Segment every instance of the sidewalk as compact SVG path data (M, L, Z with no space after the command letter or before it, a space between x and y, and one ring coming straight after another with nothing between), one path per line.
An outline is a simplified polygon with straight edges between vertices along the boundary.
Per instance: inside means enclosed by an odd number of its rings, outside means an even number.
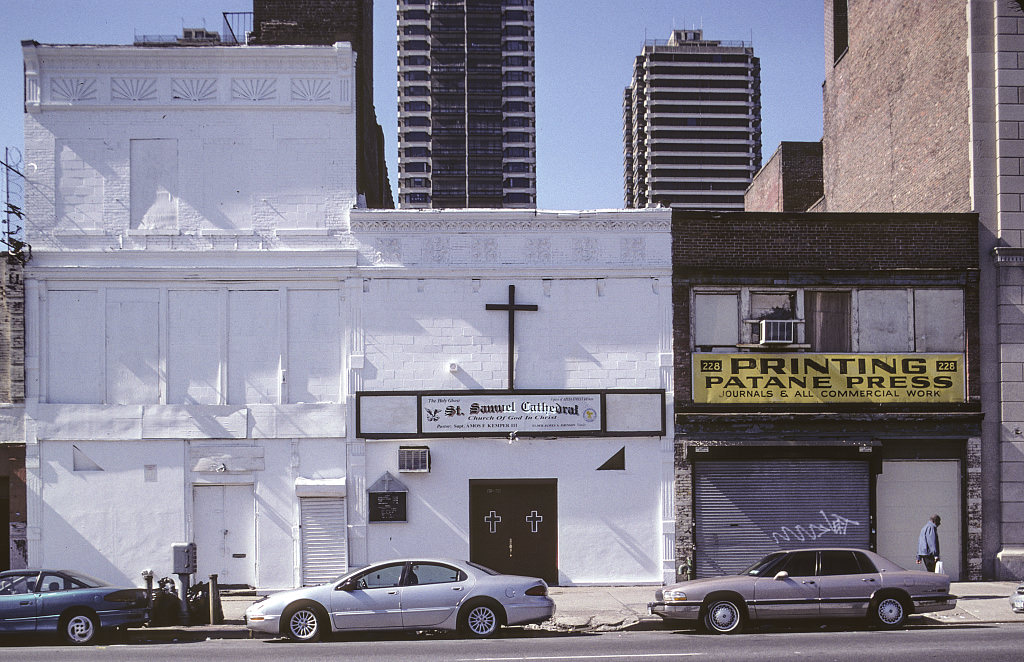
M654 629L674 627L647 613L647 603L652 600L656 586L583 586L579 587L552 587L549 592L556 605L555 618L539 627L557 631L586 631L595 632L634 629ZM936 626L1011 622L1024 623L1024 614L1013 614L1007 599L1020 582L954 582L950 591L959 597L956 609L911 617L911 624ZM226 595L221 596L225 623L221 625L174 626L129 630L129 639L134 642L153 641L199 641L210 639L263 638L268 635L251 633L244 625L244 610L258 598L252 595Z

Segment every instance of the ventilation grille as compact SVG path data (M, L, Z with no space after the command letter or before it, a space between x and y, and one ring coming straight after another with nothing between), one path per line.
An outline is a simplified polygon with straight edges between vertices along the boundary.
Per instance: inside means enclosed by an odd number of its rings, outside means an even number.
M422 447L400 447L399 450L398 464L400 472L430 472L430 454L429 447Z

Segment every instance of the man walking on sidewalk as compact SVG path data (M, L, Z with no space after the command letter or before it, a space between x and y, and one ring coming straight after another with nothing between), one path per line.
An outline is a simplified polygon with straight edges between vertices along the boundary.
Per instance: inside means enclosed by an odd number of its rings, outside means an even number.
M919 565L923 563L929 572L934 572L936 563L939 559L939 542L937 532L937 528L941 523L941 517L937 514L931 517L921 530L919 537L917 562Z

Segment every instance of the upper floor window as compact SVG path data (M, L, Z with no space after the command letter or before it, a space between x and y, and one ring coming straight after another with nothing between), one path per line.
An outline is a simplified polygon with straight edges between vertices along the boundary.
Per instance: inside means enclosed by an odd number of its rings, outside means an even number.
M860 352L871 353L894 352L963 352L965 347L963 290L922 288L893 288L833 290L803 288L783 289L736 288L695 292L693 299L692 322L693 346L698 351L728 351L740 347L769 347L782 345L817 352Z
M832 12L833 34L833 60L836 64L847 51L849 46L849 30L848 7L848 0L833 0Z

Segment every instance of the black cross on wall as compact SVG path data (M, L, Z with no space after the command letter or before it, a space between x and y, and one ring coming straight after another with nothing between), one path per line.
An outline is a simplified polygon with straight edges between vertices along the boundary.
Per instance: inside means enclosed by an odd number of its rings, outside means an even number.
M486 304L486 310L499 310L508 311L508 390L514 390L514 359L515 337L515 313L517 310L522 311L537 311L539 306L530 304L515 304L515 285L509 285L509 300L507 304Z

